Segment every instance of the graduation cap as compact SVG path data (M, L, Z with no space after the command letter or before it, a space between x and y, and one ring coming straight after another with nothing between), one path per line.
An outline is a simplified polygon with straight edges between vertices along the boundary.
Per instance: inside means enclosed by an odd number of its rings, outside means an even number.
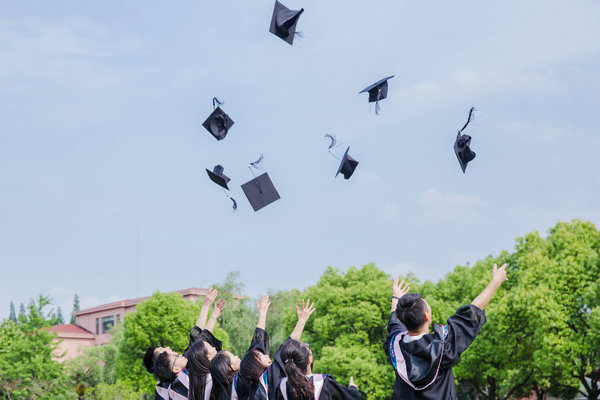
M232 200L233 204L233 210L235 211L237 208L237 204L236 200L229 195L225 190L229 190L227 184L230 180L230 178L226 176L223 172L224 168L220 165L216 165L213 169L213 171L206 169L206 171L209 177L213 182L222 187L224 191L228 198Z
M346 180L350 178L354 172L359 162L354 159L348 154L349 146L343 156L340 163L336 176L341 172Z
M303 8L298 11L289 9L278 1L276 1L275 4L269 31L283 40L292 45L296 34L296 25L300 16L304 12Z
M203 125L217 140L221 140L225 138L229 129L233 126L234 122L219 106L223 104L215 96L213 99L213 106L214 110L204 122Z
M259 176L255 176L255 178L245 183L241 187L255 212L281 198L267 173L266 172ZM253 168L257 169L259 164L263 159L262 154L261 157L256 161L249 164L249 167L254 176Z
M470 110L467 122L465 124L458 132L454 146L454 150L457 157L463 173L465 173L467 165L472 160L476 157L476 153L470 150L471 136L461 133L467 127L470 122L472 118L473 113L475 110L473 106Z
M375 110L377 115L379 112L379 107L378 102L386 98L388 90L388 80L394 77L394 75L382 79L359 92L360 93L369 92L369 102L375 102L376 104Z

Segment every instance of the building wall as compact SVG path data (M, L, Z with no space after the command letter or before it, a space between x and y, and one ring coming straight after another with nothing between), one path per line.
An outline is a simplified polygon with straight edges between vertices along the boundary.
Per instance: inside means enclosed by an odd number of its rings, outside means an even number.
M84 348L96 345L95 344L95 339L87 335L67 334L61 333L56 340L58 343L58 347L54 354L57 356L56 360L60 362L74 358L81 353Z
M108 332L111 327L122 322L125 314L127 312L135 310L135 306L127 307L121 306L118 307L99 311L83 315L76 316L76 324L81 326L91 332L95 335L95 345L102 345L110 342L110 335Z

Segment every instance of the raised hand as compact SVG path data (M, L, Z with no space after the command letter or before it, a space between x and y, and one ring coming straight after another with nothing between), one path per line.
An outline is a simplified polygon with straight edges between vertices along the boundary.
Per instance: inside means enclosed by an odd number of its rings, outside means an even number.
M492 281L496 282L499 285L503 282L507 280L507 275L506 270L507 264L502 265L500 268L497 268L497 264L494 264L492 274Z
M216 304L213 310L213 315L216 315L217 317L221 316L226 306L226 302L223 298L219 298L221 299L218 299Z
M263 329L264 331L266 324L266 317L268 309L270 305L269 299L267 295L266 294L262 294L260 300L260 302L256 302L256 305L258 313L258 320L257 327Z
M213 304L214 300L217 298L218 294L218 290L214 289L211 287L208 292L205 296L203 305L209 306Z
M348 387L358 389L358 387L354 382L352 375L350 378Z
M304 300L303 298L302 302L302 306L300 307L296 306L298 321L301 321L306 322L315 310L314 305L314 301L311 305L310 300L311 299Z
M262 294L260 300L260 302L256 302L257 311L260 313L262 312L265 313L267 312L270 305L269 298L267 294Z
M393 283L392 288L392 292L394 297L400 298L406 294L409 290L409 283L402 280L399 284L399 278L396 278Z

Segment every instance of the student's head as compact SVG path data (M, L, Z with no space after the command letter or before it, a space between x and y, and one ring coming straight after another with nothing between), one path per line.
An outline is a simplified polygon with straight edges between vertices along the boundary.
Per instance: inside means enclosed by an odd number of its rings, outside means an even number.
M172 350L168 347L161 347L149 346L144 356L143 363L146 369L150 373L154 373L154 365L155 361L159 354L167 350Z
M219 351L212 360L210 364L210 371L213 383L211 395L211 399L220 400L229 400L231 397L231 390L233 379L236 373L240 368L240 358L227 351Z
M178 373L186 367L188 361L186 357L182 356L168 348L158 355L154 364L154 374L157 379L162 382L172 382L176 378Z
M431 324L431 317L432 319L431 309L427 303L419 293L407 293L399 299L396 311L396 316L406 327L410 331L417 331L425 325Z
M205 341L201 340L196 342L187 350L186 354L188 362L188 369L190 382L189 389L189 399L192 400L201 399L204 392L204 386L206 381L206 377L210 372L210 365L211 361L217 353L215 348Z
M252 350L247 352L243 358L240 363L240 373L248 380L253 383L258 381L260 377L271 364L272 362L268 354L265 354L258 350Z
M311 370L311 366L313 359L311 350L307 344L291 339L287 339L281 347L281 357L284 362L286 374L287 374L289 388L293 396L300 400L309 399L314 396L314 384L307 378L306 374Z

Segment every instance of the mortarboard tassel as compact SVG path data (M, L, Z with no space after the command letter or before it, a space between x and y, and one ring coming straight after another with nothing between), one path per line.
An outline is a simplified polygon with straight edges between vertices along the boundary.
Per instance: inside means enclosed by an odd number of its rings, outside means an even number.
M468 119L464 126L459 130L459 134L460 133L468 126L471 121L473 114L475 110L474 106L473 108L472 106L469 113Z
M249 168L250 166L256 169L260 168L260 165L264 157L263 158L263 154L261 154L259 158L256 161L249 163ZM251 170L252 172L252 169Z
M330 145L328 146L328 150L330 150L337 145L337 141L334 135L329 134L325 134L324 137L329 138L331 141Z
M380 98L381 94L381 89L378 89L377 100L376 98L375 107L375 111L376 115L379 115L380 108L379 103Z
M224 104L224 102L222 102L217 98L215 97L214 96L212 101L213 103L213 109L216 109L217 105L219 106Z
M232 200L233 204L233 211L236 211L238 206L236 200L232 197L231 196L224 188L223 190L224 192L229 199Z
M250 163L249 164L248 166L253 176L256 178L256 174L254 173L253 168L255 169L259 169L264 157L262 153L259 158L255 161ZM258 189L261 194L263 193L259 183L255 180L252 182L254 182Z
M231 199L233 203L233 211L236 211L237 209L237 205L238 207L236 200L232 197L228 195L229 199Z

